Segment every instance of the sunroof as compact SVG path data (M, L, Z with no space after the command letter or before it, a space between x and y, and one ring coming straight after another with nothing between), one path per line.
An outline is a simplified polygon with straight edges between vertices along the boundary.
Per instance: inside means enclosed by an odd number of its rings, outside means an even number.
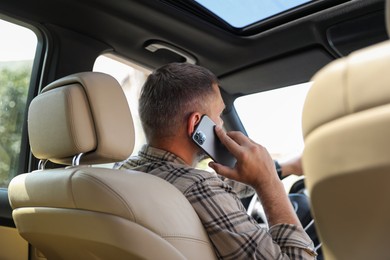
M231 25L236 28L243 28L249 25L263 20L309 2L314 0L239 0L194 0L198 3Z

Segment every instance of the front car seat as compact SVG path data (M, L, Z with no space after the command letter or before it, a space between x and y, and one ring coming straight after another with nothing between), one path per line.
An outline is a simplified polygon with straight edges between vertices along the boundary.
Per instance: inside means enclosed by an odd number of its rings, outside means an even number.
M95 164L104 164L124 160L131 154L134 144L134 131L132 119L126 99L118 82L109 75L93 72L86 72L69 76L58 80L47 86L31 103L28 116L28 127L31 149L35 157L41 160L40 169L33 172L16 176L9 185L9 197L17 230L28 242L37 248L49 259L215 259L215 252L199 219L189 202L174 186L159 178L145 173L89 166ZM46 160L70 166L54 169L45 169Z
M334 61L314 75L312 88L309 92L304 106L302 122L305 145L302 161L314 217L322 243L325 259L390 259L388 241L390 230L390 40L376 45L357 51L347 57ZM387 18L388 30L390 27L390 14ZM387 12L390 13L390 5L387 1Z

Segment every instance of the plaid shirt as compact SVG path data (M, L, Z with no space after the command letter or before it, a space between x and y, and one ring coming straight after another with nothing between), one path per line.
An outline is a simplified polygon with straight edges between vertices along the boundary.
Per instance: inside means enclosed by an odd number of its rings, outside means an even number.
M196 169L186 165L182 159L171 153L145 145L136 157L131 157L120 166L121 169L130 169L153 174L171 183L182 192L193 206L205 228L214 246L219 259L314 259L316 254L311 240L302 228L288 224L280 224L273 226L268 230L260 227L257 223L246 211L233 187L223 180L215 173ZM254 191L244 184L230 182L242 194L248 194Z

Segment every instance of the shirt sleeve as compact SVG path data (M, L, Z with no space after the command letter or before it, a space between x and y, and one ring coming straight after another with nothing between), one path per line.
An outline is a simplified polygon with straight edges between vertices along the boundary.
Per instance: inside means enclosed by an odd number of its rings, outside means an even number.
M233 190L237 195L240 199L243 198L245 198L251 196L255 194L255 190L250 186L243 183L232 180L224 177L220 176L220 179L224 181L227 185L231 186Z
M218 178L209 178L204 181L195 183L185 194L197 213L205 228L216 250L217 255L219 259L315 259L316 254L311 240L302 228L294 225L285 224L275 225L268 230L261 227L257 223L252 217L248 215L240 200L230 186Z

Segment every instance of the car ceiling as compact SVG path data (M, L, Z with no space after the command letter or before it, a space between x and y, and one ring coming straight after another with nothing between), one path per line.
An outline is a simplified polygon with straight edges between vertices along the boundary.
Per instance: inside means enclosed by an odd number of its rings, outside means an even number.
M267 24L258 27L252 34L240 35L217 26L173 5L171 1L148 0L40 0L36 1L26 0L1 0L0 5L0 13L16 19L21 18L42 28L49 28L53 31L60 30L72 31L85 37L94 39L98 50L112 51L141 65L152 69L170 61L180 61L184 58L166 50L151 52L144 48L147 44L156 42L171 45L195 57L197 63L210 69L220 78L223 89L232 96L237 96L309 81L316 71L332 60L359 48L387 39L384 18L384 0L327 1L326 9L303 13L300 18L290 21L280 20L271 27Z

